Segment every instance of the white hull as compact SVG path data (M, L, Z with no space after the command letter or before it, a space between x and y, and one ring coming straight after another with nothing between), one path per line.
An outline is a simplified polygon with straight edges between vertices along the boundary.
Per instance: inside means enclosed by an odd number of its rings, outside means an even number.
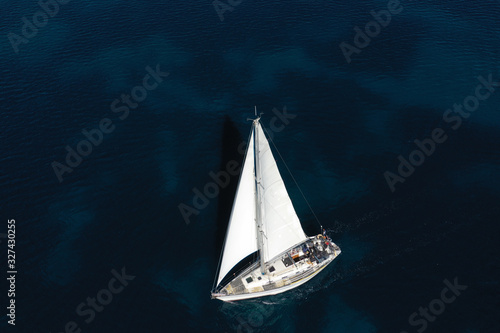
M227 296L215 296L214 298L227 302L261 297L274 295L285 292L292 289L296 288L305 283L311 279L324 269L326 265L317 271L305 278L289 285L272 290L261 292L246 294Z
M307 240L285 251L275 258L267 263L265 274L262 274L258 262L249 267L224 286L219 292L212 293L212 297L224 301L233 301L275 295L295 288L305 283L314 277L336 258L341 252L337 245L331 242L331 240L322 236L318 235Z

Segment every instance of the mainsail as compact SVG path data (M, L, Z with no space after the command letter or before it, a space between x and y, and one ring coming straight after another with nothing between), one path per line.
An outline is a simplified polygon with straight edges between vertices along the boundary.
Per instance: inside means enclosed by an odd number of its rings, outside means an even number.
M259 122L256 122L256 126L258 141L258 149L260 168L260 172L258 181L261 187L261 215L264 234L263 240L264 244L264 260L267 262L289 248L303 241L307 238L303 230L290 198L288 194L267 140Z
M225 276L237 263L250 254L258 250L265 263L294 245L307 239L288 194L267 140L257 117L254 122L235 199L230 217L217 284L218 285ZM259 249L257 238L257 228L259 222L262 228L262 243ZM259 196L257 199L256 181L259 187ZM257 160L257 178L256 180L255 164ZM260 216L260 221L255 220ZM259 209L259 215L255 211Z

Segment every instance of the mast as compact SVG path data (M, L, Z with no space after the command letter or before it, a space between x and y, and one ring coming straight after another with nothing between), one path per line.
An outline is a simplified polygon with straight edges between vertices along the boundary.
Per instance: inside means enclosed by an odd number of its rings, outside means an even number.
M260 179L261 178L260 173L259 150L258 132L257 127L259 124L260 117L257 117L254 121L254 143L254 159L255 181L255 185L256 193L255 197L256 203L256 217L257 239L258 248L260 253L260 263L261 273L264 275L266 271L264 250L263 233L261 210L262 204L260 186L261 186ZM256 114L256 107L255 112Z

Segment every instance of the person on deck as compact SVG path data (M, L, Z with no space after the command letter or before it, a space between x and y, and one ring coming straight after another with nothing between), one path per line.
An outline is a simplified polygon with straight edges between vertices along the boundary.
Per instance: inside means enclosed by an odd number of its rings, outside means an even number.
M304 254L304 255L308 256L309 252L308 247L305 245L304 244L302 250Z

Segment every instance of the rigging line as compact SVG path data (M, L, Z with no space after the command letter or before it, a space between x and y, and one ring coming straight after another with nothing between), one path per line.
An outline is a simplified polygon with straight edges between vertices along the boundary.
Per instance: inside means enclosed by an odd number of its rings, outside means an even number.
M322 225L308 201L304 194L295 178L292 173L281 154L266 128L261 124L262 129L263 128L267 135L277 152L279 156L283 162L286 168L293 180L299 190L301 194L308 206L313 215L320 227L322 233Z
M216 284L217 278L219 274L219 270L222 259L222 257L224 250L225 240L219 257L219 260L216 272L213 283L212 288L212 292L216 291Z

